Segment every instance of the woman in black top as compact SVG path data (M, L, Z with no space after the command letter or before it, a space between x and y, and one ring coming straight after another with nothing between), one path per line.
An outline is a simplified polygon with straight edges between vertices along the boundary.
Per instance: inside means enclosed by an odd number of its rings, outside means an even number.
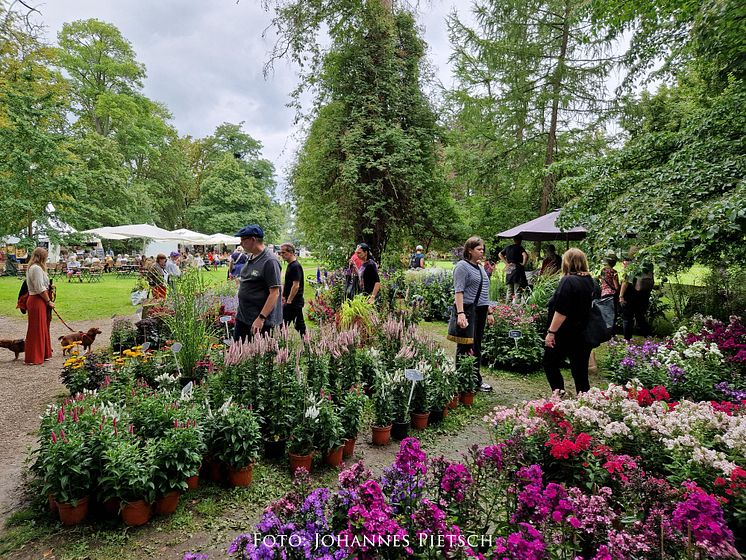
M362 243L357 246L355 253L362 262L362 264L358 271L360 289L362 293L369 296L369 301L371 304L375 303L376 298L380 290L381 286L380 278L377 265L372 256L369 246L365 243Z
M589 272L586 255L580 249L570 248L562 257L562 277L548 305L549 324L545 341L545 349L543 363L546 375L552 390L564 390L564 382L560 369L566 358L570 360L571 370L577 393L588 391L590 387L588 377L588 364L592 348L584 341L583 332L588 322L592 300L599 295L598 285Z

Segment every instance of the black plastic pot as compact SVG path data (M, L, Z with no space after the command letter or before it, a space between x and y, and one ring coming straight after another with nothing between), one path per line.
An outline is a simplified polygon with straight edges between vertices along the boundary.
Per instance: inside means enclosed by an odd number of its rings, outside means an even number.
M432 425L437 424L442 422L444 417L443 410L431 410L428 420L428 425Z
M410 424L409 422L394 422L392 426L391 435L392 438L397 441L400 441L404 439L408 436Z
M264 440L264 452L265 458L270 459L283 459L285 456L286 440L272 441L274 440Z

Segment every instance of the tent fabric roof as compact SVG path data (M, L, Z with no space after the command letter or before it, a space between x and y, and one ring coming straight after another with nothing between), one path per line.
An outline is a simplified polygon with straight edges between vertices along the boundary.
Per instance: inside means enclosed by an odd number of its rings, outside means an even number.
M163 241L174 241L182 243L198 245L210 245L217 244L236 245L240 243L240 239L229 235L221 234L208 235L182 228L173 231L169 231L149 224L134 224L132 225L96 228L83 231L82 233L87 233L105 239L121 240L132 238L145 238Z
M587 234L587 230L583 227L579 226L563 231L556 226L555 222L560 212L560 208L545 215L497 234L497 237L504 238L512 238L520 234L525 241L547 241L558 240L575 241L585 238Z

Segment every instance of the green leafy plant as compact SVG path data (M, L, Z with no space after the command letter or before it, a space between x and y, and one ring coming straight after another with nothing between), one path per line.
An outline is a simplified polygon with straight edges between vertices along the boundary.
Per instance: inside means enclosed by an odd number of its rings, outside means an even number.
M37 470L41 473L44 493L54 495L56 500L61 503L68 503L75 506L80 499L87 496L90 492L92 483L91 476L91 458L89 454L89 447L83 434L79 433L65 433L64 429L60 429L58 433L52 432L50 440L40 453L37 462Z
M367 399L360 386L355 386L345 393L341 400L340 419L343 429L342 437L347 438L352 438L356 437L360 430L363 414Z
M319 406L315 404L311 404L298 415L291 431L288 443L288 448L289 452L299 455L307 455L313 452L318 424L318 419L320 412Z
M117 498L125 502L133 502L141 499L151 503L155 496L153 453L154 442L143 447L134 439L120 437L111 440L108 447L104 450L102 460L103 466L99 481L100 495L105 499L112 499Z
M234 469L239 470L255 462L258 458L262 438L258 420L254 412L249 409L236 404L229 404L214 413L212 420L212 447L213 457Z
M478 378L475 368L476 358L473 356L461 356L458 361L457 370L458 388L460 392L469 393L473 393L477 391L478 387Z
M174 490L186 491L187 487L186 479L197 474L203 457L203 453L205 448L201 432L198 428L196 421L192 420L183 423L176 421L172 429L156 440L153 446L153 453L154 479L156 494L162 496Z
M317 420L316 436L314 442L316 448L325 453L333 450L342 445L344 436L344 431L342 423L329 394L322 397L319 409L319 414Z
M93 390L98 389L105 379L112 371L111 364L107 363L109 357L103 353L90 353L83 355L72 355L64 362L62 371L60 375L61 381L69 389L71 396L86 390Z
M373 404L374 419L373 422L375 426L382 427L390 425L394 418L394 381L393 376L379 371L375 381L372 400Z
M441 411L445 408L456 392L456 377L454 367L450 361L443 360L441 363L436 363L429 375L429 383L430 409L434 411Z
M111 347L114 352L120 352L125 349L133 347L137 345L137 330L131 321L126 318L116 318L112 324L112 333L110 339L110 343Z
M342 305L340 312L340 327L347 329L356 327L362 332L370 333L373 326L373 318L376 313L374 305L370 304L367 296L361 294L351 299L345 301Z

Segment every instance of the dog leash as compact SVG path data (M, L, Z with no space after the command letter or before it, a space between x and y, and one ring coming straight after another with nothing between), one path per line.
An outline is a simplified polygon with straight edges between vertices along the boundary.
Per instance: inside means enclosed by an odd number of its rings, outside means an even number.
M56 308L53 308L53 310L55 314L59 319L65 327L66 327L72 332L77 332L68 325L62 318L57 311Z

